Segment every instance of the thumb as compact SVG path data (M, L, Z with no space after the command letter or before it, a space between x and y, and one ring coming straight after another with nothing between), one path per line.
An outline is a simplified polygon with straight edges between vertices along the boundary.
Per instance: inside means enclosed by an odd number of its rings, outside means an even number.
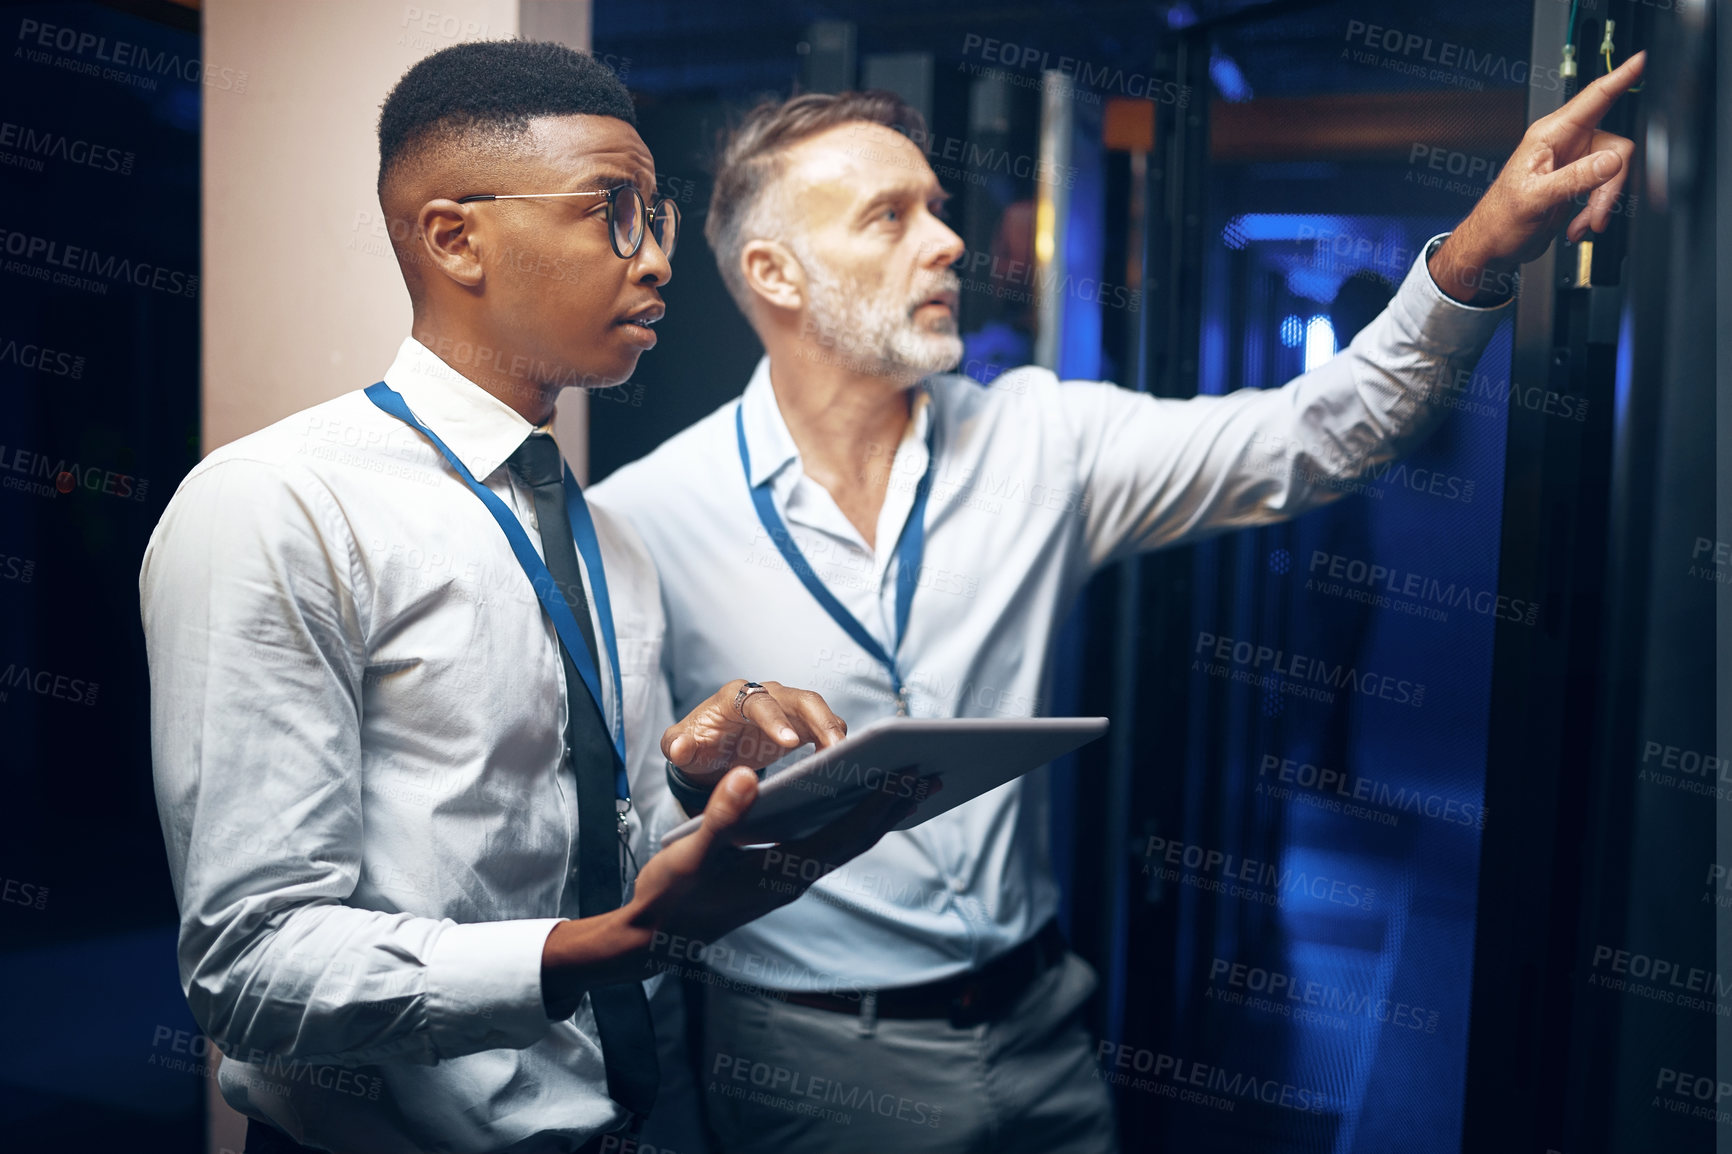
M704 836L713 841L724 836L728 830L739 823L755 801L758 789L757 776L751 769L735 768L727 773L714 790L703 812L702 824L697 836Z
M1613 178L1622 170L1623 161L1615 151L1602 150L1590 154L1546 176L1543 185L1547 199L1553 208L1591 192Z

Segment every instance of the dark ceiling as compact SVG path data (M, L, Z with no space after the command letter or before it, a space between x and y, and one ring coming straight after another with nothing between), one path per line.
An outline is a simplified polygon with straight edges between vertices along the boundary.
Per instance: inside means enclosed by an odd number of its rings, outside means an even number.
M1440 4L1410 0L1198 0L1178 4L1101 0L941 4L925 0L765 0L749 4L712 0L644 0L595 6L595 50L631 60L626 83L642 97L711 95L741 101L766 93L788 94L801 73L802 46L813 23L848 20L856 26L858 55L923 51L934 53L939 72L982 59L980 47L988 38L1028 49L1029 71L1065 56L1084 63L1098 76L1114 69L1147 74L1162 43L1174 40L1174 29L1201 24L1214 29L1213 47L1230 61L1251 96L1289 96L1352 91L1521 87L1527 70L1528 14L1526 5ZM1441 77L1414 76L1440 58L1460 58L1468 52L1479 66L1443 68ZM1393 31L1401 35L1400 51L1366 50L1367 35L1385 38ZM1229 99L1245 93L1222 90Z

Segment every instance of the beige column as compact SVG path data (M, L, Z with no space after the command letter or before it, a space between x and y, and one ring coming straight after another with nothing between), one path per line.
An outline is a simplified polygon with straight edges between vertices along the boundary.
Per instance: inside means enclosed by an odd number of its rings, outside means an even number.
M462 40L523 36L589 47L590 0L293 0L204 0L204 57L248 72L245 93L206 91L203 122L202 427L205 452L308 406L378 380L410 326L409 303L375 197L377 112L389 88L416 60ZM568 389L559 406L555 432L580 478L587 467L584 397Z

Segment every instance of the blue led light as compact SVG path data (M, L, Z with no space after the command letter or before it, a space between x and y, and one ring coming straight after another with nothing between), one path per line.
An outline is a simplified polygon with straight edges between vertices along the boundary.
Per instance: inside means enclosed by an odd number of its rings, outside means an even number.
M1319 367L1335 355L1336 351L1335 336L1331 321L1325 315L1315 315L1306 323L1304 363L1305 371L1309 372Z

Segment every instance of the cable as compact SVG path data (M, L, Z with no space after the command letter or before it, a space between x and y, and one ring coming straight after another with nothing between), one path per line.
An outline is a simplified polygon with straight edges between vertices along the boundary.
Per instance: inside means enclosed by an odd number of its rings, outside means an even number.
M1560 69L1560 78L1571 79L1577 77L1575 38L1579 0L1572 0L1568 18L1565 41L1562 51L1562 63Z
M1614 50L1613 35L1615 24L1613 20L1608 18L1605 22L1602 41L1600 49L1604 61L1606 72L1609 73L1615 70L1613 59ZM1645 82L1628 89L1632 94L1642 91L1645 86Z

